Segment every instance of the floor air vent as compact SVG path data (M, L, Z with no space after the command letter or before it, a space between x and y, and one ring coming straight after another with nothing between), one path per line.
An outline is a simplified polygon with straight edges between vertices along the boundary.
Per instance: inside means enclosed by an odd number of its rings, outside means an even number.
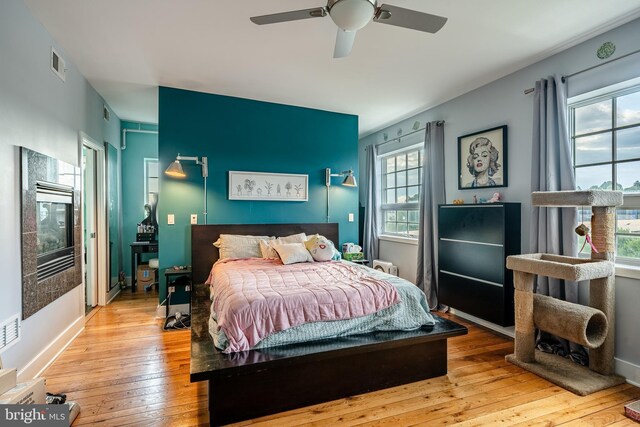
M0 325L0 353L7 347L18 340L20 336L20 323L19 314L16 314L9 319L4 322Z

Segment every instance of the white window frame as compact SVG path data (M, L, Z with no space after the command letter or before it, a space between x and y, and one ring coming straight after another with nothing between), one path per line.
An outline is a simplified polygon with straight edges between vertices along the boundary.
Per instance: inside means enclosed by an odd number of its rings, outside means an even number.
M403 153L407 154L416 151L420 152L419 165L418 187L422 186L422 173L424 173L424 142L420 142L410 146L378 155L376 160L379 165L380 174L379 197L380 202L378 210L380 221L379 237L385 240L407 243L417 243L418 236L414 237L409 235L407 229L407 234L396 233L385 231L385 212L391 210L404 210L411 211L415 210L419 211L419 200L415 202L386 204L386 186L384 162L387 158L396 156ZM409 221L408 214L406 224L413 223ZM404 188L413 187L409 185L403 185Z
M569 99L568 106L570 130L569 130L572 154L572 162L574 169L574 174L576 169L575 162L576 151L575 148L575 109L598 102L611 99L612 101L612 124L611 128L591 133L582 134L577 137L581 137L599 133L611 132L612 136L612 159L611 161L588 164L578 166L577 168L598 165L611 165L612 171L611 175L612 181L612 187L615 188L617 181L616 170L615 165L621 163L640 160L640 152L637 158L630 159L626 159L622 161L615 160L616 140L616 130L640 127L640 124L634 125L627 125L618 127L616 123L616 97L622 96L632 93L640 92L640 86L635 78L627 87L621 87L617 85L609 90L605 88L594 91L592 96L585 94ZM617 270L624 270L629 277L640 277L640 259L619 256L616 254L615 262L617 266ZM618 209L640 209L640 193L625 193L623 196L623 205L619 206ZM619 234L616 229L616 251L617 249L617 239ZM579 256L588 256L580 252ZM578 221L582 220L579 213ZM632 236L637 236L637 234L628 234Z
M150 193L149 188L149 178L154 178L158 179L158 184L159 186L159 169L158 158L144 158L144 187L143 202L143 206L151 202L149 197ZM154 163L156 164L157 174L158 176L154 177L149 177L149 166ZM159 187L158 190L159 193Z

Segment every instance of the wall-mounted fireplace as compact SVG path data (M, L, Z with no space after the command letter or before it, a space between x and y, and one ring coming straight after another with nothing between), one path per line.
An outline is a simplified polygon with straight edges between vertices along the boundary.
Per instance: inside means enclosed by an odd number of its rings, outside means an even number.
M73 188L55 183L37 181L36 186L37 242L37 280L40 281L66 270L74 266L73 214Z
M21 147L22 168L21 172L22 196L22 315L23 320L29 317L82 283L80 206L81 198L81 176L79 167Z

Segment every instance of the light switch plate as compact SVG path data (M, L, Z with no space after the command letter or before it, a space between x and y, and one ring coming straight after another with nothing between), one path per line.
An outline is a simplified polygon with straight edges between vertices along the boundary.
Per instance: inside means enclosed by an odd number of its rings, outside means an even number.
M167 221L168 225L174 225L175 223L175 215L173 214L168 214L168 216Z
M348 216L348 222L354 222L354 213L349 213Z
M198 215L196 214L191 214L190 219L190 224L192 224L193 225L198 223Z

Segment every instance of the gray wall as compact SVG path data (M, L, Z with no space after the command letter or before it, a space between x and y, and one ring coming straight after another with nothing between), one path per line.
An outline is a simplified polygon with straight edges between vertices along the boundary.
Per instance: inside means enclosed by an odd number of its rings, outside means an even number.
M367 145L384 142L384 132L391 139L397 136L400 128L405 135L410 132L415 122L419 121L422 128L427 121L445 120L445 165L446 199L449 204L458 197L469 203L475 193L478 198L490 198L494 191L498 190L506 201L522 203L522 250L527 253L529 246L531 167L530 163L533 115L533 94L524 95L523 91L534 86L535 80L555 74L564 75L582 70L598 63L595 51L606 41L615 42L617 49L614 58L636 50L640 39L640 20L636 20L578 45L459 97L388 127L361 139L359 149L360 170L365 170L364 149ZM457 190L457 137L463 135L504 124L508 125L509 187L496 189ZM631 279L620 279L617 290L617 358L640 366L640 342L633 328L640 323L640 313L637 309L640 281ZM417 246L404 244L405 248L401 250L402 243L381 241L380 251L386 260L406 267L400 269L403 276L415 278ZM601 69L590 74L593 81L606 81L605 76L611 75L610 70ZM364 203L364 184L360 189L360 203ZM640 67L634 67L636 76L640 76ZM569 85L571 92L571 79Z
M119 119L113 113L109 124L102 119L103 100L73 65L63 49L55 43L47 32L33 17L21 0L2 0L0 4L0 56L2 63L0 74L0 158L4 166L0 169L0 241L4 244L0 254L0 266L3 272L0 302L0 322L21 311L20 198L20 170L19 145L75 165L79 165L79 130L100 143L107 141L119 147ZM83 324L84 306L82 285L68 293L23 322L21 340L1 355L4 366L22 369L42 352L51 351L50 344L72 325ZM62 82L49 68L50 49L52 44L67 62L66 82Z

